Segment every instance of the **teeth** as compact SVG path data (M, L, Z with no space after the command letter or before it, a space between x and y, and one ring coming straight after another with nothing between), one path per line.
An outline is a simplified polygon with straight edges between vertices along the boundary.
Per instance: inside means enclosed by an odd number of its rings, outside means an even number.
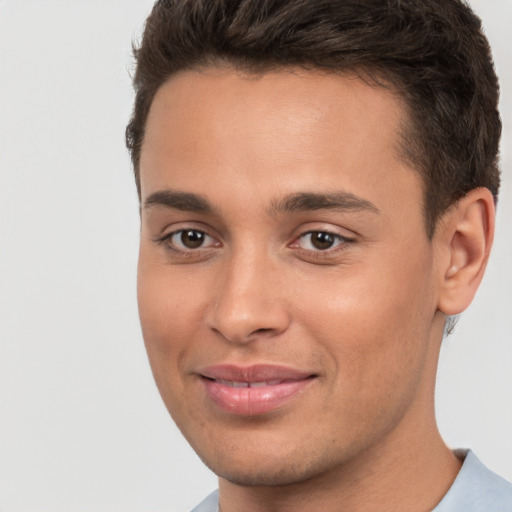
M249 383L247 382L233 381L223 380L219 379L218 382L226 386L237 388L245 388L249 387Z
M250 383L250 386L248 387L255 387L253 388L259 387L270 386L274 386L279 384L283 381L277 380L269 380L271 381L266 381Z
M272 386L280 384L282 382L279 380L264 381L256 382L248 382L234 381L220 380L220 379L216 381L224 385L235 388L255 388L259 387Z
M250 383L249 387L253 388L262 387L271 385L264 381L261 382L258 382Z

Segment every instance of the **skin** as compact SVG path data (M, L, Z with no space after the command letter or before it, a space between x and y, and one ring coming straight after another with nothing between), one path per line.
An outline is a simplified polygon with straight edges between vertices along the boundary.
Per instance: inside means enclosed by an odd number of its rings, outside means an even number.
M164 402L181 431L206 464L219 476L221 511L339 510L342 502L344 511L431 510L448 490L461 465L439 436L434 415L435 372L446 314L457 314L469 304L481 279L492 240L493 208L491 195L484 188L473 191L443 216L432 241L427 238L422 210L422 183L418 173L400 158L399 141L407 110L389 90L366 85L357 79L310 71L288 70L248 76L228 68L179 72L159 89L151 106L141 157L141 237L138 282L140 320L152 370ZM198 373L206 366L222 363L245 365L264 363L285 365L315 376L309 386L286 404L269 413L255 416L234 415L220 409L208 398ZM205 233L197 248L184 246L180 229ZM331 233L332 246L325 249L314 245L311 232ZM318 204L319 196L336 193L345 200L336 208ZM285 201L294 194L311 194L304 209ZM200 208L176 193L195 194L208 208Z

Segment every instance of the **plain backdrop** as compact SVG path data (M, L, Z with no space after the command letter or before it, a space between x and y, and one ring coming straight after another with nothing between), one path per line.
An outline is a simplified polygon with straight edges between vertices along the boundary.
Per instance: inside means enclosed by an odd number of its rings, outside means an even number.
M131 40L139 34L152 0L0 0L0 511L5 512L98 512L187 511L216 486L216 481L184 441L165 410L152 379L138 324L135 283L138 231L138 206L128 155L124 145L124 129L131 110ZM512 33L512 0L474 0L470 3L483 18L502 85L501 109L504 125L502 152L503 183L495 248L485 280L473 305L461 319L454 335L444 342L438 380L437 404L440 429L451 447L471 447L487 465L512 480Z

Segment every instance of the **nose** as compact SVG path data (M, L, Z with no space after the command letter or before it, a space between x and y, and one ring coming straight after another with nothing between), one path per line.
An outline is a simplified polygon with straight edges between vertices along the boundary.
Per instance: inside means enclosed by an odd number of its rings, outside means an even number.
M213 295L213 299L208 310L206 321L208 327L219 334L230 343L245 344L258 339L266 339L278 336L286 330L290 323L290 316L284 294L283 279L277 264L271 261L271 257L264 254L259 255L245 251L234 255L223 262Z

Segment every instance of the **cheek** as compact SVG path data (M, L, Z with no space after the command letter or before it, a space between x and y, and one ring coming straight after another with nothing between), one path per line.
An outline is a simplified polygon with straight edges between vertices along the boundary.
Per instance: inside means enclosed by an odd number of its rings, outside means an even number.
M195 418L200 423L201 419L195 410L199 405L189 399L186 388L188 382L183 377L187 375L191 356L194 352L195 340L201 339L197 332L201 324L197 317L201 314L197 305L197 295L189 280L183 284L178 275L171 275L165 265L146 265L146 260L141 257L139 263L137 292L140 318L144 341L154 379L164 402L175 422L182 428L183 418Z
M366 394L368 398L378 396L392 388L407 388L411 381L419 378L425 361L432 317L435 312L434 302L430 293L431 283L428 277L419 279L418 276L424 276L426 261L398 266L389 261L383 265L385 272L381 272L374 266L360 265L356 271L318 283L302 301L303 307L301 315L304 319L306 329L313 332L313 337L321 342L322 348L329 357L342 385L349 386L353 394Z
M185 284L180 277L170 273L167 265L157 264L145 258L142 252L139 261L137 290L139 313L143 336L152 370L159 386L163 380L172 379L178 372L169 370L173 368L182 367L195 330L201 325L197 318L200 314L197 304L197 290L189 280Z

